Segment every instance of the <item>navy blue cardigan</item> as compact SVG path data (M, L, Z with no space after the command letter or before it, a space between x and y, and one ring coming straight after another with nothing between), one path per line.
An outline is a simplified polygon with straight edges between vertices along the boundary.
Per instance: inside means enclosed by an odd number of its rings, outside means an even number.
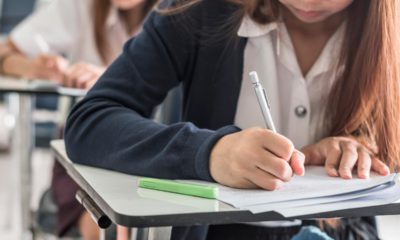
M153 12L146 21L142 33L134 39L126 43L123 52L109 68L83 100L74 107L68 119L65 132L66 149L69 157L77 163L115 170L131 174L167 178L180 178L213 180L209 172L209 154L214 145L223 135L239 131L233 124L243 73L243 55L247 40L236 35L216 34L219 30L224 31L229 29L223 25L237 8L221 0L203 0L201 3L184 14L173 16L163 16ZM182 82L183 88L183 122L168 126L156 123L149 119L154 108L163 101L168 91Z

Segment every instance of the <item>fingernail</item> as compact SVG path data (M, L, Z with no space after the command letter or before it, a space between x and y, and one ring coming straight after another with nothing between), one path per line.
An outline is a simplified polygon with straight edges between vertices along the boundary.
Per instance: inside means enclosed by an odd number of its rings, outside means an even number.
M389 174L390 171L389 170L386 166L385 168L380 171L381 175L385 175Z
M344 173L342 177L342 178L347 179L352 179L352 173L351 172L349 173Z
M364 179L370 178L369 177L369 173L367 172L363 172L359 174L359 178Z
M332 169L330 170L329 171L330 175L334 177L338 177L339 175L336 169Z

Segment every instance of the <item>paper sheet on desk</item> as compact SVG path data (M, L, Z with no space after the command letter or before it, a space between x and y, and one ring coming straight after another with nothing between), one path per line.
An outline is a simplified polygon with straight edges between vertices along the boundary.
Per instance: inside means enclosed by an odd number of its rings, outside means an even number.
M281 210L284 211L287 209L300 208L305 209L311 209L307 207L310 207L324 205L332 204L340 202L345 202L351 200L360 199L364 197L369 197L375 195L381 195L387 193L388 190L396 191L396 187L400 189L400 187L395 185L395 182L387 183L380 186L375 187L371 189L358 191L353 193L340 194L340 195L324 197L289 201L275 203L271 203L256 205L241 207L254 213L260 213L270 211L280 212ZM379 203L375 204L379 206ZM339 204L334 206L340 206ZM391 202L391 200L388 201ZM340 210L339 209L334 210ZM321 211L321 209L318 210Z
M262 204L242 207L242 209L250 210L251 212L256 214L268 211L278 211L282 209L307 206L328 203L337 202L364 197L378 192L379 193L384 190L393 186L394 182L388 183L366 190L357 191L352 193L341 194L333 196L321 197L305 199L285 201L281 202Z
M378 192L363 197L342 201L330 203L322 204L318 204L309 206L305 206L294 208L280 209L274 210L281 214L286 217L292 217L305 215L319 213L328 212L347 209L367 207L383 205L392 203L400 201L400 185L398 179L396 179L395 183L390 187Z
M331 196L353 192L364 189L369 189L394 180L394 174L386 176L379 176L372 173L370 179L362 179L354 178L349 180L345 180L340 178L329 177L326 173L324 167L314 166L312 167L307 167L305 177L294 176L290 182L284 184L280 189L275 191L255 190L249 190L237 189L221 186L219 188L219 200L240 208L247 206L281 202L285 201L323 197Z

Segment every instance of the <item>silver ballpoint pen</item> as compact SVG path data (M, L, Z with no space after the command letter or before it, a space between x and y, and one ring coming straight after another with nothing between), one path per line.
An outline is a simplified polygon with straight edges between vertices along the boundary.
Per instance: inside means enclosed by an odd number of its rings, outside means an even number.
M258 101L259 105L261 109L264 120L267 128L271 130L276 133L276 129L273 122L272 116L270 111L270 107L267 96L265 90L262 86L259 81L258 75L256 71L253 71L249 73L252 84Z

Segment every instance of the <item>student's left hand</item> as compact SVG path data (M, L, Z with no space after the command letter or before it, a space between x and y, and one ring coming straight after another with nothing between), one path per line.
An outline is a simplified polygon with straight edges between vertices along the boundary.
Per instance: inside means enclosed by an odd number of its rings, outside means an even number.
M66 71L63 83L64 86L68 87L86 89L90 89L104 72L106 67L102 67L89 64L84 62L80 62L73 65Z
M357 168L357 174L359 178L368 178L371 170L376 172L382 175L386 175L390 172L388 167L364 146L354 139L347 137L328 137L314 144L305 147L301 150L306 156L305 165L324 165L326 170L327 174L333 177L341 177L345 179L351 179L353 169Z

